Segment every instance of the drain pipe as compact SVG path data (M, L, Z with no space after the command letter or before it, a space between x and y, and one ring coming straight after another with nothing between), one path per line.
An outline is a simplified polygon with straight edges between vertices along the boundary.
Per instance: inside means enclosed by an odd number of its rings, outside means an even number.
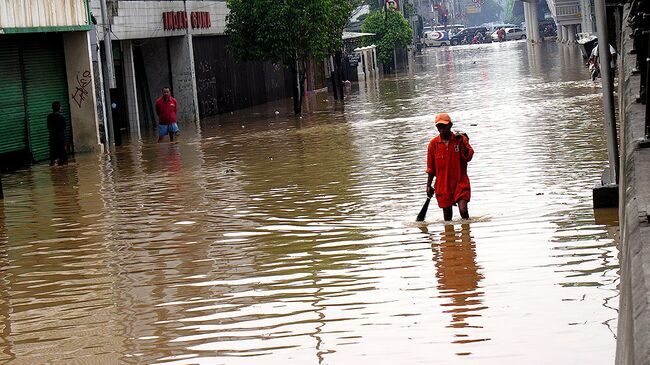
M618 184L619 172L619 153L618 149L616 125L613 89L613 73L610 67L611 58L607 30L606 9L605 0L595 0L594 4L597 24L598 50L602 85L604 117L608 156L610 168L609 171L609 184Z

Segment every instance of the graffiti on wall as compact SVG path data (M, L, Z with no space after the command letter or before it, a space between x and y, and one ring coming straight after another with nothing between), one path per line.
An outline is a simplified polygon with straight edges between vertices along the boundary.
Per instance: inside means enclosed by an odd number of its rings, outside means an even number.
M200 95L199 100L200 100L199 109L201 115L212 115L217 113L217 100L215 96L217 93L216 84L217 86L217 79L214 73L212 63L206 59L196 62L196 73L197 95Z
M71 96L76 105L81 108L83 103L88 96L90 92L88 86L91 84L92 80L91 74L89 70L85 70L83 73L77 72L76 77L76 83L73 89L74 91Z
M194 103L193 92L193 80L191 71L188 70L183 72L179 72L173 75L173 93L179 104L179 112L185 120L188 118L194 119L194 111L193 107Z

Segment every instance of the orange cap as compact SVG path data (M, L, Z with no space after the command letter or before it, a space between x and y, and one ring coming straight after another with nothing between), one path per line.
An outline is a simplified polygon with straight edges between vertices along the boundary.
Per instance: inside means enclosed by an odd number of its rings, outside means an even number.
M451 123L451 119L449 115L446 113L440 113L436 115L435 120L435 125L440 124L449 124Z

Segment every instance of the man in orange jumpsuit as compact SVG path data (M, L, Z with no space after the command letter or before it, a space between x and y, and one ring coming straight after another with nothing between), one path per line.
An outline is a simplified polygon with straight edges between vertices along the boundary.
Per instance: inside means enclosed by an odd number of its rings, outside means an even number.
M464 220L469 218L467 205L471 195L470 183L467 173L467 163L472 159L474 151L470 144L467 135L460 133L455 133L451 131L452 124L450 116L446 113L436 114L435 125L439 132L438 136L434 137L429 143L427 157L427 180L426 193L429 198L435 194L439 207L443 209L444 221L452 220L452 206L457 202L461 216ZM433 177L436 177L435 183L432 188Z

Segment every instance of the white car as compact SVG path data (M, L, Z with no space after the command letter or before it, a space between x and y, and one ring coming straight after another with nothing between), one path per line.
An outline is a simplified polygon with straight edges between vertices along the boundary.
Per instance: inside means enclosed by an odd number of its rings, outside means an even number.
M444 31L428 31L424 33L424 37L422 41L426 47L434 47L447 46L449 43L449 37L448 32L443 30Z
M505 28L505 40L515 40L526 39L526 35L524 31L520 28ZM497 32L499 31L497 30L491 34L491 38L495 42L499 40Z

